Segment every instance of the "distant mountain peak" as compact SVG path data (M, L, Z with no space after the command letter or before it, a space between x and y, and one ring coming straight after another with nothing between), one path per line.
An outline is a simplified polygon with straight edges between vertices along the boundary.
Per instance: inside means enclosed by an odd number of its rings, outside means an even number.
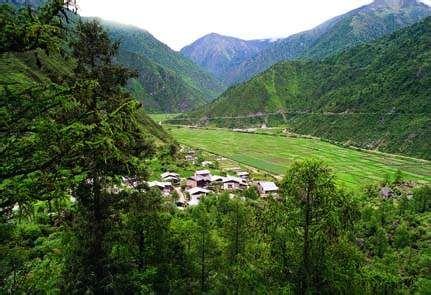
M375 0L372 4L373 6L382 7L386 7L394 9L400 9L404 7L417 5L421 4L423 4L416 0Z

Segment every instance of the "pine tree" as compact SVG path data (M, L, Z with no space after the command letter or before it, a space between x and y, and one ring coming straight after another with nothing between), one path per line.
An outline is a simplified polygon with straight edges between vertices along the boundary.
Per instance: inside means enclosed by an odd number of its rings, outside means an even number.
M75 76L76 80L73 87L74 98L79 102L80 108L78 113L74 114L75 122L69 130L70 136L74 138L75 144L70 147L71 152L76 151L81 155L73 164L73 169L79 169L86 177L73 192L78 208L74 230L76 243L69 261L66 275L72 278L66 280L66 289L99 292L108 292L115 267L111 264L109 255L112 244L106 238L119 216L119 212L114 209L115 205L122 202L120 195L115 191L122 185L121 179L126 176L143 181L146 175L142 160L151 155L153 150L152 145L138 117L139 105L123 88L134 73L114 63L114 59L118 51L118 43L112 43L107 34L96 20L77 24L77 38L72 42L73 56L76 60Z

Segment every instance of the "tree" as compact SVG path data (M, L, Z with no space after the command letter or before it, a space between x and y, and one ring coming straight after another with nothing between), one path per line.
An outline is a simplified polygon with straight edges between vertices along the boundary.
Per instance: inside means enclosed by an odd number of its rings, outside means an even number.
M299 266L298 275L298 291L303 294L320 290L350 290L348 285L341 286L331 285L330 278L336 276L328 266L332 264L330 257L334 257L334 253L342 249L343 242L348 245L343 252L347 254L354 246L345 234L347 230L352 227L353 222L358 215L355 206L344 193L337 190L330 169L318 161L310 160L308 161L294 163L287 172L281 186L287 208L285 209L294 213L290 222L300 230L302 238L301 246L302 250L302 260ZM342 257L342 260L356 259L356 257ZM351 272L350 268L342 271Z
M78 113L74 114L75 121L68 131L76 143L69 148L71 152L77 152L80 156L73 164L72 168L80 170L87 177L72 191L77 203L76 219L74 229L76 246L69 259L66 275L66 289L99 292L106 292L112 276L113 266L109 264L112 244L106 239L111 227L119 217L119 213L114 210L115 204L122 201L116 188L120 186L122 177L127 176L143 181L147 174L142 160L150 156L153 151L152 144L138 118L139 104L127 93L122 90L129 78L133 77L133 73L113 62L118 50L118 43L112 43L107 34L97 21L78 23L76 39L72 42L73 56L76 60L75 76L76 80L73 86L73 93L80 106Z

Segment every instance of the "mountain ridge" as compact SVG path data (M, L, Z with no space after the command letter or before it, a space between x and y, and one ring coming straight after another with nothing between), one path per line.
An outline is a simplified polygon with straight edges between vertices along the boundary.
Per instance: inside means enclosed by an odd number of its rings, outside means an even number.
M431 14L431 7L416 0L376 0L370 4L359 7L342 15L337 16L324 22L320 25L310 30L294 34L286 38L281 38L259 51L253 56L247 58L240 63L222 69L218 75L224 75L223 81L227 85L233 85L247 80L278 62L285 60L300 59L320 59L354 46L372 41L420 21ZM210 72L217 72L217 70L207 68L200 64ZM198 59L188 56L199 64Z
M187 88L192 90L188 95L192 96L188 100L197 102L190 105L192 108L196 105L201 105L201 102L208 102L215 98L224 90L224 86L215 78L190 60L184 57L179 53L173 50L167 45L157 39L149 31L134 26L98 19L110 35L112 39L120 41L120 53L126 54L131 53L141 56L155 64L161 67L166 71L176 75L176 79L182 80L183 85L182 88ZM178 104L176 110L168 109L163 109L160 111L175 111L175 112L188 110ZM178 100L178 97L173 97L174 100ZM128 66L134 67L130 63ZM176 93L172 92L173 96ZM184 105L189 105L189 102Z
M229 82L225 80L225 72L229 71L233 68L247 59L252 57L260 51L269 46L272 42L268 39L252 40L245 40L234 37L226 36L216 33L210 33L198 39L191 44L181 49L180 52L185 56L193 61L212 74L224 83Z
M409 155L431 159L431 95L431 17L427 17L424 21L368 44L362 44L320 61L310 60L284 61L273 66L261 74L244 83L231 87L215 101L199 111L193 112L181 118L180 122L192 118L191 122L201 122L222 127L243 128L265 124L273 126L283 124L287 124L289 130L296 133L313 135L359 147ZM272 113L272 115L254 115ZM225 119L232 116L237 119Z
M139 77L129 82L129 87L138 100L142 102L147 110L153 112L179 112L188 111L202 105L218 96L225 88L213 77L191 61L185 58L179 53L171 49L165 44L154 37L151 33L144 29L98 18L82 17L72 14L69 16L72 21L70 25L74 25L80 18L84 20L98 20L108 31L111 38L117 41L121 41L118 62L123 63L130 68L137 70ZM6 3L19 8L29 5L31 7L36 8L44 4L47 0L0 0L0 4Z

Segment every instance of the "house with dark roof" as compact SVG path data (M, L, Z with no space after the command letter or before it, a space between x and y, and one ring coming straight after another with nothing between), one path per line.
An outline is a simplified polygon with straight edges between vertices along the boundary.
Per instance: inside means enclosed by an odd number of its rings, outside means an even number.
M232 191L237 190L245 189L247 186L246 182L242 179L238 177L230 176L228 176L223 179L223 189L226 190Z

